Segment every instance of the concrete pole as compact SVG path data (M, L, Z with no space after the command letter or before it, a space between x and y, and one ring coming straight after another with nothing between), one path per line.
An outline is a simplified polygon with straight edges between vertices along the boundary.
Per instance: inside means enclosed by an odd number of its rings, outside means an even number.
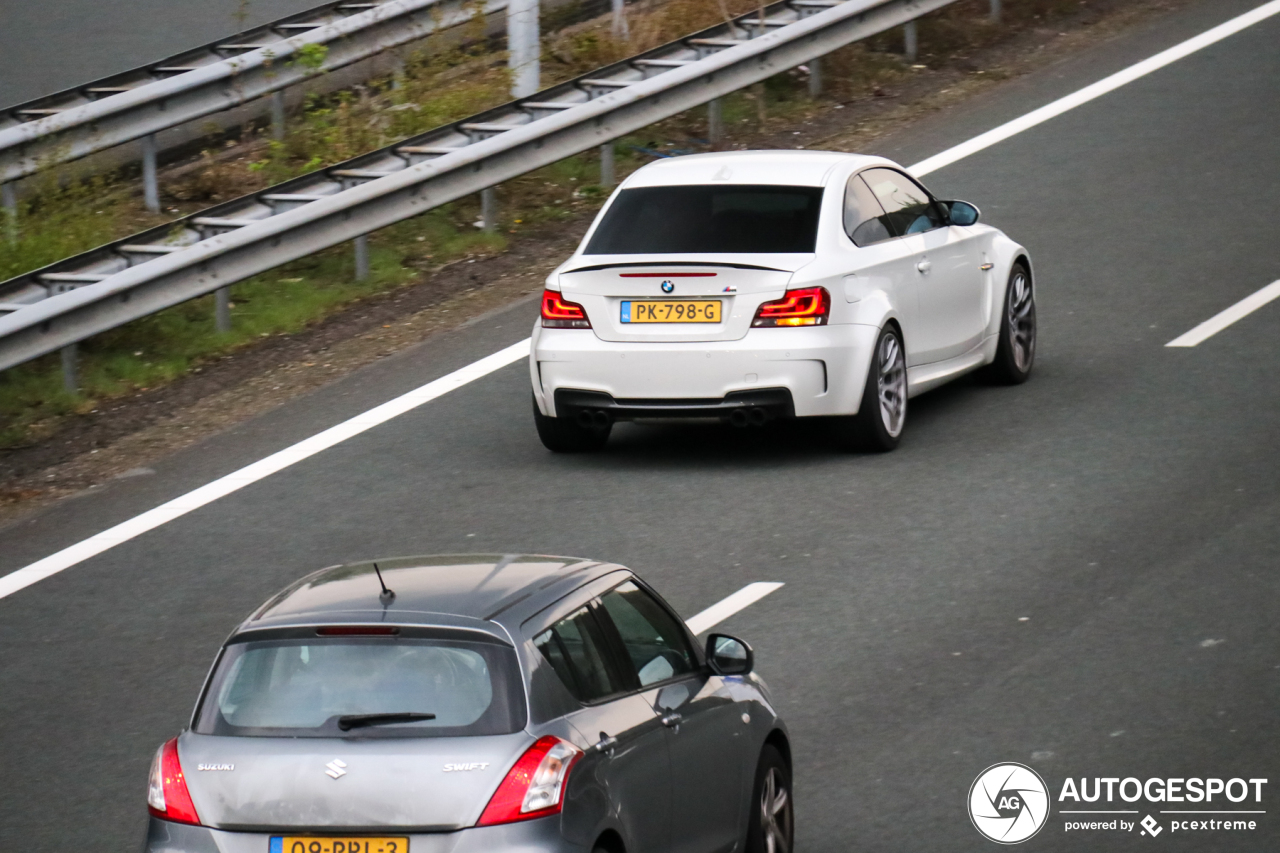
M142 165L144 189L144 202L147 209L156 214L160 211L157 172L157 143L154 133L142 137L142 150L143 154Z
M285 101L284 90L277 90L271 94L270 111L272 136L274 140L281 141L285 138Z
M64 388L69 393L76 394L80 391L78 369L78 349L77 344L73 343L62 347L60 351Z
M1001 0L990 0L990 19L992 23L1000 23L1002 13Z
M809 69L808 90L810 97L815 98L821 95L823 86L822 69L822 57L812 59L808 64Z
M918 56L918 42L917 23L913 20L904 25L904 52L908 61L915 62Z
M625 0L612 0L612 35L614 39L629 40L629 28L625 12Z
M355 277L357 281L362 281L368 279L370 272L370 265L368 239L368 235L361 235L353 241L355 253Z
M507 28L509 55L509 66L512 76L512 96L518 98L528 97L540 89L540 57L539 8L538 0L509 0L507 8Z
M10 244L17 243L17 224L18 214L16 192L13 183L0 184L0 205L5 221L5 231L6 239Z
M489 187L481 191L481 209L482 230L491 233L496 231L498 210L495 188Z
M722 110L722 105L721 100L717 98L708 102L708 141L713 145L718 144L722 139L724 134Z
M614 142L609 142L600 146L600 186L607 188L612 188L616 182Z
M229 286L215 290L215 328L218 333L226 333L231 331L230 296Z

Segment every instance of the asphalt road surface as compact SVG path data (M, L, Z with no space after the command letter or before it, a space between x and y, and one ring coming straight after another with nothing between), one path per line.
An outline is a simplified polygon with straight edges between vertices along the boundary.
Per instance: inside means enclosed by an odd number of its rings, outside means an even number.
M322 0L56 0L48 3L0 0L0 106L12 105L136 67L249 28L321 4Z
M722 625L750 642L793 732L800 851L958 851L995 849L972 828L964 806L971 781L990 763L1019 760L1039 770L1056 796L1066 777L1268 777L1255 832L1072 835L1057 810L1027 850L1273 851L1280 848L1280 575L1280 394L1280 301L1263 308L1192 349L1163 344L1280 277L1280 54L1277 16L1135 82L929 176L940 196L966 198L1030 249L1036 265L1041 336L1035 376L1016 389L964 381L913 400L903 445L888 456L840 455L817 430L798 425L750 435L713 427L619 427L605 453L576 457L549 455L533 433L525 366L515 364L0 601L0 851L131 850L142 838L146 767L156 746L182 728L217 644L243 616L280 586L319 566L382 555L469 551L526 551L608 558L636 568L688 616L754 580L787 584ZM437 339L158 463L155 475L121 480L0 533L0 573L18 568L526 336L536 310L529 302ZM877 151L910 164L1164 49L1254 6L1247 1L1202 2L918 126Z

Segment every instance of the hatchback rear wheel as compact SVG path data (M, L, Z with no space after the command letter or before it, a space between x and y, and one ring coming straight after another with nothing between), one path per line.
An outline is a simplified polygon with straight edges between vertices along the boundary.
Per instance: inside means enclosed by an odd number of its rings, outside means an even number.
M790 853L793 846L794 828L790 770L779 751L773 745L766 745L762 751L757 770L753 791L746 849L747 853Z

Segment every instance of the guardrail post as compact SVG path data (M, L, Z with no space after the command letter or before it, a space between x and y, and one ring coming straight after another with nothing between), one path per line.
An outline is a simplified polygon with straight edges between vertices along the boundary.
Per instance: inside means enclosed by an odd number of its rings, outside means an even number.
M1000 23L1002 13L1001 0L990 0L990 19L992 23Z
M615 39L629 40L629 30L628 23L626 18L624 0L612 0L612 27L611 31L612 35Z
M144 190L144 202L147 209L152 212L158 213L160 209L157 173L157 144L155 134L148 134L142 138L142 149L143 155L142 166Z
M723 127L722 104L720 98L710 100L707 105L708 111L708 141L713 145L717 144L722 140L724 128Z
M540 61L539 0L509 0L507 7L507 26L509 57L509 67L512 78L512 96L518 98L528 97L540 90Z
M215 290L215 328L218 333L226 333L231 331L230 296L230 287L223 287Z
M74 394L79 393L78 358L78 345L73 343L62 347L60 352L64 389L68 392Z
M616 183L615 160L615 151L613 141L600 145L600 186L611 189Z
M18 215L16 193L13 183L0 184L0 205L5 221L5 233L7 242L12 243L17 242L17 219Z
M283 89L271 93L270 114L272 138L280 142L285 136L285 95Z
M816 98L821 95L823 86L822 69L822 57L816 57L808 63L809 72L808 87L808 92L811 98Z
M914 20L904 24L904 52L907 59L914 63L918 56L918 41L917 24Z
M482 230L486 232L495 232L497 227L497 207L496 192L494 187L489 187L481 190L481 214Z
M355 253L355 277L357 281L363 281L369 277L370 265L368 239L368 234L357 236L353 242Z

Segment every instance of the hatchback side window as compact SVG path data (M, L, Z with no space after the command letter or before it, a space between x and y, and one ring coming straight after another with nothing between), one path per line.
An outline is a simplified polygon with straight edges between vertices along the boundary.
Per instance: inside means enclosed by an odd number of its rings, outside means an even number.
M534 643L573 696L581 702L590 703L623 691L623 686L608 663L607 646L598 623L590 607L583 607L534 638Z
M603 608L616 629L636 674L640 686L644 687L695 670L695 660L687 642L685 632L676 619L648 593L633 582L627 582L602 597Z
M912 179L897 171L881 168L873 168L860 173L886 213L886 226L894 237L923 232L942 227L945 223L927 191Z
M880 203L860 175L853 175L847 184L844 203L844 226L846 232L855 245L862 247L889 239L893 236L887 228L887 217Z

